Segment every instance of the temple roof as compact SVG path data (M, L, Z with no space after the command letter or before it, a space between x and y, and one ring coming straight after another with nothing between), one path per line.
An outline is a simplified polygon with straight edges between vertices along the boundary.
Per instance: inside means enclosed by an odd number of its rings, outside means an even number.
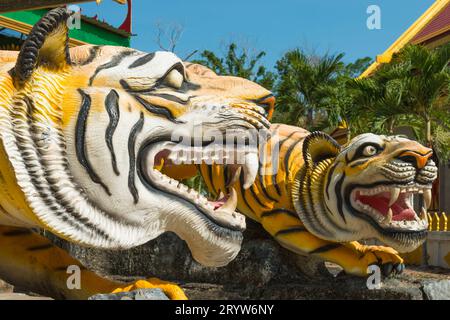
M376 57L376 61L359 76L364 77L368 76L376 70L381 63L388 63L391 59L393 54L399 51L406 45L410 43L415 44L424 44L432 47L434 42L439 45L442 41L443 38L447 42L447 37L450 33L450 0L436 0L434 4L429 7L387 50Z

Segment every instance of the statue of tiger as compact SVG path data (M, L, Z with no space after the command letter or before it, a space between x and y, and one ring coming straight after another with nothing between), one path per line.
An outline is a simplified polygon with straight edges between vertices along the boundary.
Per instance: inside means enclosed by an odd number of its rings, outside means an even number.
M154 168L154 164L175 144L174 137L205 144L212 143L206 129L225 130L233 127L234 134L241 136L251 129L266 130L270 125L265 117L273 105L272 94L257 84L241 78L213 76L195 70L195 65L190 65L191 72L176 55L168 52L145 53L134 49L110 46L85 46L68 49L67 9L59 8L50 11L32 28L19 53L0 50L0 278L10 283L54 298L85 299L95 294L125 291L141 288L161 288L170 299L185 299L185 294L177 285L152 278L127 285L105 279L82 267L79 263L34 230L45 230L74 243L98 248L121 249L134 247L157 237L165 231L171 231L187 242L195 260L207 266L224 266L239 252L246 218L235 211L236 199L233 195L219 205ZM67 286L70 266L80 266L80 284ZM248 183L253 183L253 177L247 176ZM204 131L194 130L200 125ZM253 172L258 169L247 167Z
M426 210L431 202L431 186L437 175L437 168L431 158L433 151L414 141L398 136L386 136L367 133L357 136L342 147L330 136L321 132L310 133L302 128L281 124L272 124L267 144L261 144L259 173L254 183L250 185L243 181L242 168L236 165L224 166L201 164L198 168L209 192L217 196L219 203L228 199L227 190L236 190L238 199L237 210L258 222L282 246L300 255L308 255L319 260L332 262L341 266L345 273L358 276L368 276L370 265L378 265L385 276L404 271L403 259L397 253L412 251L425 241L428 226ZM374 238L380 240L388 246L371 246L360 244L357 240ZM422 196L424 207L417 214L413 208L413 196ZM176 176L177 171L169 173Z

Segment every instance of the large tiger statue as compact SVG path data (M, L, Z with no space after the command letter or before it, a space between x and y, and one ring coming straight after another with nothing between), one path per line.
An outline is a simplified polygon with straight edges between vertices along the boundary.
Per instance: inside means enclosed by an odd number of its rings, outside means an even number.
M245 184L242 167L234 165L226 166L204 165L197 166L209 192L216 196L219 202L227 200L228 190L236 190L238 199L237 210L258 222L280 245L300 255L312 257L316 261L328 261L340 265L348 275L367 276L371 265L378 265L385 276L400 273L404 270L403 260L397 252L410 252L423 243L426 237L428 224L426 211L431 202L431 186L437 175L437 168L431 158L433 151L416 142L400 136L386 136L367 133L357 136L342 147L330 136L321 132L311 133L301 128L282 124L272 124L267 144L261 144L259 174L253 184ZM362 239L377 239L387 246L370 246L356 242ZM413 199L417 195L424 205L418 213L414 211Z
M217 204L179 182L164 175L154 167L156 160L163 157L177 141L172 141L173 137L207 144L212 142L205 132L210 128L224 131L232 128L234 134L241 136L251 129L266 130L270 125L264 116L274 103L271 93L253 82L233 77L211 77L208 73L196 71L195 65L190 65L191 72L176 55L168 52L144 53L134 49L110 46L85 46L68 49L68 30L66 22L69 14L65 9L59 8L50 11L34 26L19 53L0 50L0 278L20 287L55 298L84 299L98 293L120 292L141 288L161 288L171 299L185 299L185 294L177 285L153 278L126 284L105 279L86 269L82 265L35 230L45 230L71 242L86 246L111 249L127 249L144 243L170 230L187 242L195 260L207 266L224 266L239 252L246 218L235 211L236 199L233 191L228 201ZM68 283L68 277L80 267L80 282ZM244 163L247 173L258 171L254 163ZM254 175L246 174L247 183L253 183ZM201 125L203 131L194 130Z

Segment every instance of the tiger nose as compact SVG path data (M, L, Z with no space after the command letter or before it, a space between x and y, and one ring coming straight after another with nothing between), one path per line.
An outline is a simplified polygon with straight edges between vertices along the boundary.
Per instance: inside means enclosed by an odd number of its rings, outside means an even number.
M256 101L258 105L260 105L265 109L267 116L265 117L269 120L271 120L273 113L275 105L276 99L272 93L261 98Z
M398 158L415 166L416 168L421 169L424 167L433 153L431 149L424 147L423 147L419 149L421 150L415 151L411 150L407 150L401 153Z

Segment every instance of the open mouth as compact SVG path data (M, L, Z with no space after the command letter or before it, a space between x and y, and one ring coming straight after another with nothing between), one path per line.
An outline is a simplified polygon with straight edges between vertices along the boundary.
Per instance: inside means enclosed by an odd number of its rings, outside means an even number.
M400 230L415 230L420 231L428 229L427 210L431 203L431 186L424 187L419 185L401 186L391 185L393 186L379 186L371 188L357 187L351 193L351 204L355 209L368 215L381 226ZM413 199L414 195L422 196L424 205L418 214L413 208Z
M199 164L203 163L210 164L214 163L227 165L234 168L232 180L243 171L245 183L251 185L256 177L259 162L254 160L257 153L247 150L228 149L224 146L216 146L213 148L182 146L171 141L164 141L149 144L145 148L145 154L141 166L141 173L144 177L145 182L152 187L177 197L183 199L196 207L201 215L216 226L235 231L241 231L245 230L246 225L244 216L236 211L237 201L237 196L236 192L233 188L229 188L226 194L220 194L218 198L213 199L205 194L187 186L180 181L162 173L161 170L164 166L174 167ZM243 165L237 165L231 164L237 162Z

